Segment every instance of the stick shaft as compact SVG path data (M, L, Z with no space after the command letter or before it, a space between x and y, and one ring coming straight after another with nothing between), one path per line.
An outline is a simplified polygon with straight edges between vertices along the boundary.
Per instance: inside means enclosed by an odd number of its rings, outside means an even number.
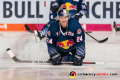
M21 63L51 63L51 61L26 61L18 59L14 54L10 48L9 49L8 47L7 52L12 59L16 62ZM83 62L83 64L97 64L94 62ZM64 63L74 63L72 62L61 62Z

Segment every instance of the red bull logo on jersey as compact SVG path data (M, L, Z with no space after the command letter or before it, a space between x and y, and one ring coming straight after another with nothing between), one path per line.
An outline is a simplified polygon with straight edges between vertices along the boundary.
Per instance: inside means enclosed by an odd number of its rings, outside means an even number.
M78 29L77 32L77 34L81 34L81 29Z
M63 8L66 8L66 10L69 10L67 11L72 10L77 10L77 5L75 6L72 4L68 2L62 5Z
M49 30L47 33L50 37L51 33Z
M61 42L56 42L58 43L56 44L64 49L69 49L70 46L74 46L72 45L76 43L74 41L66 40Z

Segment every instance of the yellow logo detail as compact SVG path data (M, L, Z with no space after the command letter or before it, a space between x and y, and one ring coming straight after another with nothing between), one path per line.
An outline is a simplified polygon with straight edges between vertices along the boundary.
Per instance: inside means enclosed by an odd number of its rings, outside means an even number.
M71 46L67 46L67 44L68 40L63 41L62 42L64 45L64 47L62 48L67 49Z

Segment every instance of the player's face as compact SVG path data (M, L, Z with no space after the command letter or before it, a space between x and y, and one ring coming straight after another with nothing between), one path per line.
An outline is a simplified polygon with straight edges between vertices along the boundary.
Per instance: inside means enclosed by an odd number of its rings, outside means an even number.
M69 20L68 16L60 16L59 19L61 24L63 28L66 28L68 24L68 18Z

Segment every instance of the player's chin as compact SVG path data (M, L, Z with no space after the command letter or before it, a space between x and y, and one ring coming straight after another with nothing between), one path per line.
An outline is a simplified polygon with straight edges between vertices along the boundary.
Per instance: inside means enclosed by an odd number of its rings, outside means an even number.
M62 27L65 28L68 26L65 24L63 24Z
M64 25L68 24L67 23L66 21L61 23Z

